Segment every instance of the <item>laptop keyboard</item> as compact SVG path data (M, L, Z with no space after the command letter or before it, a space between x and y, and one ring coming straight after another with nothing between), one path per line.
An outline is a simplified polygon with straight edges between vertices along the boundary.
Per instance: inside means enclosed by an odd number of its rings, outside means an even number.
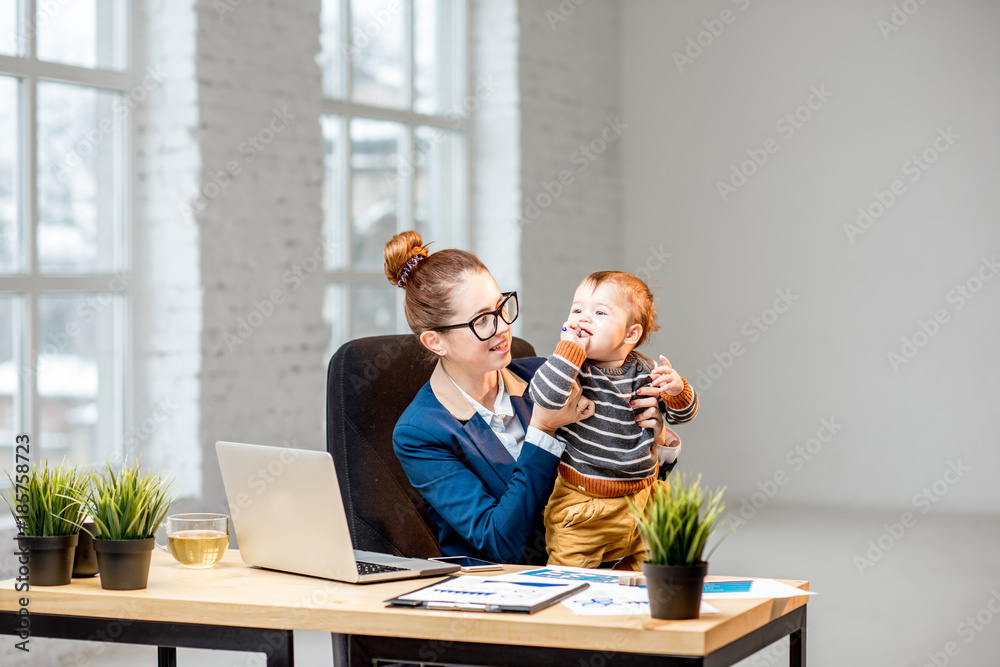
M362 575L403 571L407 568L403 568L368 562L356 561L357 569L359 574Z

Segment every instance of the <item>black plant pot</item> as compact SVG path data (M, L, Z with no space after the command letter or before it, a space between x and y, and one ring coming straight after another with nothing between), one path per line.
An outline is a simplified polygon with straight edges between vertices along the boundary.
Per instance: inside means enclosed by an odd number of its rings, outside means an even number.
M699 617L701 598L708 565L704 560L693 565L685 566L675 566L655 565L647 562L643 562L643 572L645 576L652 618L670 620L692 619Z
M151 559L151 554L154 544L154 537L144 539L126 540L108 540L99 538L92 541L100 569L101 588L111 590L133 590L146 588Z
M16 538L21 549L27 551L28 582L29 586L51 586L66 585L71 583L74 551L78 541L78 534L49 537L26 536L20 535Z
M72 573L73 578L94 576L98 573L99 567L96 553L93 547L93 538L90 534L96 534L96 528L95 524L89 522L82 525L85 530L81 530L79 534L79 541L76 547ZM89 535L86 530L90 531Z

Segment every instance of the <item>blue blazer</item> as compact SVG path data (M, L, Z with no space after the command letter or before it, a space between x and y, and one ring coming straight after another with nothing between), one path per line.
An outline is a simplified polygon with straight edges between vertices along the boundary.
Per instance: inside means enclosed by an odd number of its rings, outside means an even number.
M516 461L458 390L438 363L429 382L425 384L398 421L393 434L394 449L411 483L422 495L431 518L437 526L439 543L443 555L468 555L504 563L544 564L547 559L544 537L543 510L553 487L559 458L526 440ZM517 417L527 432L533 405L526 390L532 376L545 359L540 358L514 359L501 373Z

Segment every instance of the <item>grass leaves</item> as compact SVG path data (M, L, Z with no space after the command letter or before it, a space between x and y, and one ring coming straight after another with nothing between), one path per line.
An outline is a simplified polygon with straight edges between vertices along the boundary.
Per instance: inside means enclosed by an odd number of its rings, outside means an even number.
M35 466L30 474L16 476L25 483L19 484L7 473L11 483L10 498L5 495L3 499L13 514L21 533L26 536L63 536L75 534L80 530L87 491L88 477L81 468L63 463L52 469L45 460L41 466Z
M717 527L716 523L726 508L722 498L724 489L708 490L702 488L700 475L691 482L691 478L681 474L672 477L669 489L659 486L655 486L643 512L629 500L629 506L646 544L651 564L675 566L682 565L691 565L708 558L711 552L703 559L702 555L709 539Z
M91 474L92 490L86 502L88 512L97 529L99 539L144 539L152 537L167 513L172 499L172 484L159 473L142 474L137 461L116 473L108 463L104 472Z

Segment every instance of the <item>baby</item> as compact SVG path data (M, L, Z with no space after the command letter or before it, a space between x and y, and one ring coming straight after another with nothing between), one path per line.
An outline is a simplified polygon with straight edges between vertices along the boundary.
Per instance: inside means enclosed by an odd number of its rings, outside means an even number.
M640 508L644 507L654 484L661 484L676 460L681 440L664 423L676 424L692 420L698 411L698 397L693 387L672 368L664 355L659 365L633 350L645 342L650 334L658 329L652 295L645 282L630 274L611 270L593 273L579 284L558 346L533 377L530 388L531 399L542 408L557 409L564 405L574 382L579 381L585 397L594 400L596 411L592 417L560 428L556 435L567 444L559 465L559 474L545 510L546 542L550 564L594 568L604 561L619 560L615 568L640 570L645 551L636 523L629 513L627 499ZM663 421L650 408L636 416L631 400L658 395Z

